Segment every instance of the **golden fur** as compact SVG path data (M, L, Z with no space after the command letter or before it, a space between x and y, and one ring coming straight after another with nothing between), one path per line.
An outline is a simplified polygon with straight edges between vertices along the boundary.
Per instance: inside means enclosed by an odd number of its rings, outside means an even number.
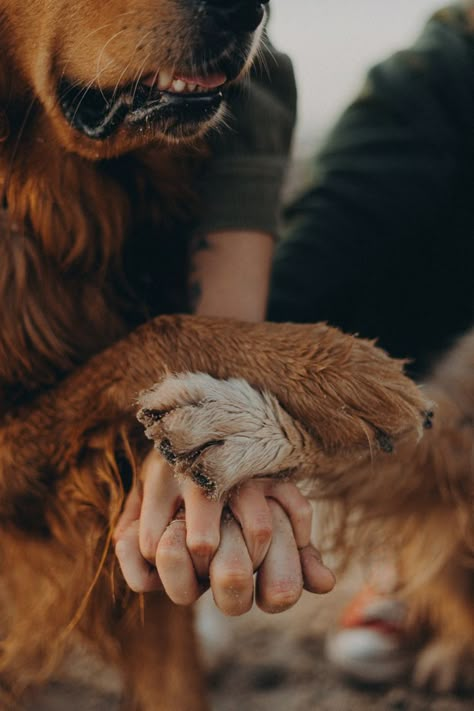
M126 122L102 141L93 140L71 126L59 110L57 84L65 73L75 84L117 88L166 61L177 65L198 36L189 5L170 0L113 0L105 5L86 0L0 0L0 182L3 198L0 227L0 509L2 585L0 684L3 707L13 708L13 700L49 678L76 633L122 670L129 707L142 711L177 708L196 711L207 708L194 639L191 611L175 607L162 595L147 595L140 610L139 598L126 589L109 544L125 497L148 446L134 415L136 396L171 372L207 372L217 378L240 377L274 394L288 413L302 422L316 436L326 464L342 471L353 456L367 461L378 453L387 458L387 443L419 436L426 399L402 373L402 366L368 343L323 326L250 325L159 314L183 306L185 261L178 237L193 221L192 179L203 159L201 135L212 121L203 121L193 129L156 122L139 131ZM175 239L164 260L159 245ZM145 275L156 287L151 295L143 285Z
M349 563L362 555L391 551L398 563L400 575L398 595L407 601L409 630L421 643L414 674L415 682L445 691L460 683L471 683L474 658L474 330L466 335L441 362L422 391L434 403L435 417L426 421L429 431L423 438L406 437L396 445L395 456L374 457L373 462L353 448L346 459L340 441L331 445L339 454L334 458L321 443L331 444L331 435L347 437L343 422L337 422L340 411L331 398L331 412L324 414L331 373L324 373L318 390L313 376L308 384L313 412L311 421L301 410L296 421L285 411L272 393L257 392L245 382L234 379L223 382L202 374L172 375L140 396L140 417L150 437L181 474L189 474L218 497L260 471L262 475L293 475L306 483L312 496L327 505L317 509L323 543ZM338 382L346 399L358 384L358 374L351 383ZM376 440L382 449L390 450L391 442L379 431ZM351 421L363 433L366 414ZM333 433L323 429L331 415L337 426ZM365 403L369 412L377 407L373 400ZM288 353L284 353L285 363L292 363ZM286 374L285 387L291 379Z

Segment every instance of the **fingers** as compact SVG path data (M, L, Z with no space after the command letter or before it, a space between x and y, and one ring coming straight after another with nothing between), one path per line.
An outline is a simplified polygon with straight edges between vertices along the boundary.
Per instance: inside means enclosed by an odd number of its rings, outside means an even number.
M143 482L143 500L141 508L139 532L139 543L141 554L150 564L155 564L156 553L160 539L182 502L181 494L178 483L171 468L159 454L154 451L146 458L141 471Z
M264 611L270 613L277 613L285 611L294 605L300 598L303 588L303 578L299 554L293 533L291 524L285 512L277 502L270 500L269 504L273 523L273 536L268 552L257 576L257 604Z
M272 516L264 492L264 487L261 482L250 482L240 487L232 496L229 502L229 506L233 514L240 524L245 542L255 570L260 567L268 551L272 536Z
M210 562L219 545L222 504L209 500L201 490L189 481L177 481L172 470L159 454L152 452L145 460L141 472L143 483L143 501L137 489L133 490L128 498L115 533L116 551L123 574L131 589L138 592L161 589L161 582L170 599L177 604L188 605L195 601L203 591L204 586L199 583L198 576L207 581ZM186 508L186 521L176 521L176 514L183 501Z
M123 574L131 589L141 593L164 588L172 601L180 605L188 605L196 601L207 585L209 573L216 605L227 615L239 615L251 608L253 599L253 570L261 566L258 576L258 605L267 612L280 612L294 605L300 597L303 585L312 592L325 593L333 588L335 581L334 576L322 563L318 552L309 543L311 530L312 508L291 482L252 481L245 484L232 496L229 505L239 523L229 514L222 519L222 504L211 500L189 480L177 481L168 465L155 451L145 462L141 473L144 481L143 502L137 487L130 493L115 533L116 551ZM186 520L176 520L178 507L184 503Z
M124 509L116 526L113 537L114 543L119 539L132 523L138 521L140 515L142 500L139 492L138 487L134 486L127 497L125 503Z
M221 520L223 504L217 501L210 500L202 490L190 481L183 481L183 497L186 513L186 544L198 577L202 579L207 579L209 575L209 568L211 561L219 546L221 534Z
M145 461L142 469L143 489L143 501L141 505L138 552L151 564L156 565L158 574L169 597L177 604L187 605L195 601L202 592L203 588L197 577L208 580L210 562L219 545L222 504L208 499L202 491L188 480L178 481L170 467L158 453L152 452ZM186 511L186 524L175 522L177 509L184 503ZM135 561L134 568L138 567L143 571L143 564ZM127 511L126 524L131 519Z
M331 592L336 583L336 579L332 571L323 564L320 553L312 546L310 545L299 551L304 583L304 587L307 591L318 594L325 594Z
M253 602L253 566L239 525L230 515L224 516L222 525L220 545L210 565L210 582L216 606L226 615L233 616L244 614L251 609Z
M159 454L153 452L147 459L142 470L144 481L143 501L140 518L140 549L143 556L151 563L156 563L156 553L161 539L170 521L183 501L186 509L186 543L198 576L207 579L211 559L218 547L220 538L220 522L223 504L208 499L203 491L188 480L179 482L174 475L173 471Z
M270 497L279 503L290 519L297 548L306 548L310 543L312 524L313 510L311 505L292 482L274 482L266 480L255 480L245 484L234 493L230 500L229 505L234 515L241 525L246 543L254 565L254 569L258 568L262 562L268 550L272 534L272 519L266 497Z
M164 532L159 542L156 554L156 566L166 593L173 602L178 605L189 605L196 601L203 592L199 585L191 556L186 547L186 521L176 519L171 522Z
M330 592L334 587L336 581L333 572L323 564L319 551L310 544L312 528L313 508L309 502L291 481L267 484L266 495L271 497L279 503L290 519L296 544L299 550L302 571L305 589L312 593L323 594Z
M155 568L148 564L140 554L138 533L139 521L137 520L131 523L125 528L122 529L119 536L116 540L115 551L122 573L131 590L138 593L145 593L162 589L160 578Z
M290 519L297 547L301 549L309 545L310 543L312 529L313 509L309 501L301 493L295 484L289 481L267 482L265 489L266 495L276 500L285 511Z

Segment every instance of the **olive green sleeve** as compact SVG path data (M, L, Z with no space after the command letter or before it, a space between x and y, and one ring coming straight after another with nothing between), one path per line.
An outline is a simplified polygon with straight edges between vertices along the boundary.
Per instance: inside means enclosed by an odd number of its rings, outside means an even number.
M212 157L206 173L202 176L200 188L203 205L200 233L226 230L243 230L262 231L276 236L279 216L281 189L287 165L293 131L296 118L296 86L291 62L288 57L268 48L256 63L249 80L233 88L228 97L228 112L224 126L210 138Z

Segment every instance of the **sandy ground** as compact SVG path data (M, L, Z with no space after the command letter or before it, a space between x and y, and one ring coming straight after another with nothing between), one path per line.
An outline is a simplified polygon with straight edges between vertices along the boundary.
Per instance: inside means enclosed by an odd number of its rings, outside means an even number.
M340 587L338 592L326 598L316 598L307 594L293 611L274 617L269 617L257 611L237 620L218 619L215 613L206 612L203 618L207 636L214 637L213 651L209 683L213 711L368 711L471 711L474 707L474 696L470 694L443 696L430 695L413 689L407 681L394 687L364 688L351 685L334 671L324 658L324 635L350 591L346 585ZM114 675L98 668L88 662L73 680L66 670L63 678L52 684L41 697L29 705L25 711L118 711L120 695ZM169 711L188 711L176 708Z

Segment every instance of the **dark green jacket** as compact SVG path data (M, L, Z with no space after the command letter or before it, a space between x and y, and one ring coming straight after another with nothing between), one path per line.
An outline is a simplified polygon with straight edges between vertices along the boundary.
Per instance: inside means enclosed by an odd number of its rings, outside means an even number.
M435 14L412 49L401 52L371 70L360 97L346 110L314 164L314 178L311 188L288 210L288 235L279 248L273 278L270 317L276 320L308 321L327 320L347 330L378 339L393 354L415 358L418 372L422 372L433 358L474 321L474 21L458 5Z

